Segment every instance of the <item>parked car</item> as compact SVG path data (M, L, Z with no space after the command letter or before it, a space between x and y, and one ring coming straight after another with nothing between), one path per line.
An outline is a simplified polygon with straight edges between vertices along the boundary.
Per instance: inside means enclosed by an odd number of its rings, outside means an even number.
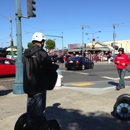
M15 60L14 60L7 58L0 58L0 76L4 76L15 75L16 69L15 64Z
M73 68L76 69L80 69L85 70L87 68L93 68L94 66L93 60L92 62L90 59L89 59L85 57L71 57L69 58L68 58L65 64L65 67L69 70Z

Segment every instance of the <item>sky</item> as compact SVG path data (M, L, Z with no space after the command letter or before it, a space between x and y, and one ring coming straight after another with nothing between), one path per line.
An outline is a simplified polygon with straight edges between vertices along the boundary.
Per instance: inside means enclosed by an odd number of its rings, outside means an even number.
M109 41L113 41L113 24L117 24L115 29L116 33L116 40L130 39L130 0L35 0L37 5L35 5L36 9L35 14L36 12L36 18L28 18L30 19L23 18L21 19L22 31L22 44L24 48L27 48L27 43L32 41L31 40L33 33L37 32L41 32L46 35L61 36L63 31L64 47L68 47L68 44L77 43L82 43L82 25L84 25L84 43L91 42L92 38L92 34L91 33L95 33L94 38L100 42ZM15 0L0 0L0 30L1 28L0 35L0 47L5 47L9 45L10 35L10 23L9 18L11 17L13 18L12 25L13 31L12 29L13 35L14 45L17 45L16 37L16 33L15 8ZM55 40L56 44L56 48L62 49L62 38L46 36L47 39ZM21 8L23 16L27 16L27 0L21 0ZM95 32L101 31L100 33L96 33ZM85 34L88 33L88 35Z

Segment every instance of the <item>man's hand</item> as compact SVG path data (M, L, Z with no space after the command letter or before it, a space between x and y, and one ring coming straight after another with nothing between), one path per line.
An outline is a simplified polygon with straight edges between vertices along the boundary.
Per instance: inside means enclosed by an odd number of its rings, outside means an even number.
M125 66L125 63L122 63L123 66Z

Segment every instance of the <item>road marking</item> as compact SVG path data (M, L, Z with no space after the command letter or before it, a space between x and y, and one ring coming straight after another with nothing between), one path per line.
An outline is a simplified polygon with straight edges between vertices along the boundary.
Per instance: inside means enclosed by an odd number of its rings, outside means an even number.
M103 78L113 80L119 80L121 78L115 78L104 76L100 76ZM130 77L130 76L125 76L124 79L129 79Z
M74 83L70 85L80 87L86 86L90 86L95 84L91 82L81 82L79 83Z
M72 71L61 70L61 71L66 72L75 73L80 74L89 75L89 73L85 73Z
M77 72L73 71L61 70L61 71L70 73L74 73L86 75L94 75L90 73ZM121 79L120 78L116 78L105 76L101 76L101 78L103 78L116 81L117 80ZM124 79L130 79L130 76L125 76Z
M113 80L117 80L119 79L115 78L104 76L100 76L103 78Z
M130 76L126 76L125 79L129 79L130 77Z

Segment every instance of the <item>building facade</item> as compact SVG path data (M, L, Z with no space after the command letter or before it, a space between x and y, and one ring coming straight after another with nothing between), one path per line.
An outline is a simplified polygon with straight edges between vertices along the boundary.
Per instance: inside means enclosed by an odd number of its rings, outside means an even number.
M117 40L115 41L115 45L119 47L118 48L122 47L122 49L123 47L126 53L130 53L130 39L127 40ZM110 47L111 46L112 46L113 41L107 41L103 42L103 43Z

